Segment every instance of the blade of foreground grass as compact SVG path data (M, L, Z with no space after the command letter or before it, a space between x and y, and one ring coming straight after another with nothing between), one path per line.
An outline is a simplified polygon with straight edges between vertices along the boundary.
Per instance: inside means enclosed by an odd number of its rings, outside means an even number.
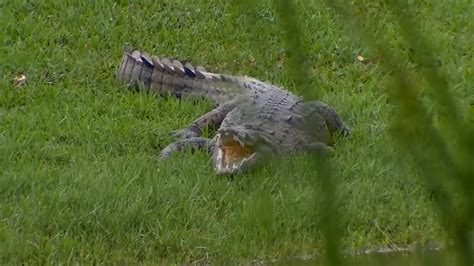
M276 13L280 21L279 25L283 35L286 45L285 49L288 60L285 69L295 85L299 93L307 99L320 99L320 90L310 88L311 84L320 89L317 79L310 80L312 75L306 66L303 40L303 33L298 18L298 12L295 5L292 1L280 0L275 2ZM336 185L333 181L330 162L327 157L314 155L311 160L318 163L313 165L314 171L318 173L318 178L312 178L313 189L313 193L319 192L318 185L319 180L322 197L317 205L320 209L322 218L317 219L325 237L326 241L326 253L328 261L334 265L341 265L341 258L339 254L340 238L339 225L335 210ZM255 1L239 1L237 6L239 10L251 13L255 13ZM251 37L256 39L256 35Z
M457 145L454 150L456 154L463 154L459 158L461 162L455 162L460 171L460 175L453 181L457 183L457 189L463 192L465 202L470 202L474 188L474 183L472 179L474 171L474 165L469 162L474 162L474 137L474 133L471 125L462 121L460 109L455 100L449 92L449 85L445 74L441 72L435 64L435 52L432 45L433 41L429 41L423 32L419 30L421 28L415 20L415 14L409 9L403 7L399 1L387 1L388 5L395 14L398 22L406 39L413 48L413 54L417 65L421 67L423 76L428 82L433 91L433 99L437 102L440 109L440 113L444 116L445 127L450 138L451 138L464 145ZM474 219L474 204L467 204L468 215Z
M303 48L301 27L297 17L298 11L293 1L287 0L279 0L275 2L278 16L280 20L280 26L284 33L287 49L288 62L285 66L289 74L293 79L300 93L308 100L313 97L317 99L320 91L309 88L309 79L311 76L305 63ZM342 261L339 253L340 239L341 235L338 229L338 222L335 205L336 191L336 185L332 176L330 160L324 156L313 155L312 158L315 170L318 174L312 181L314 193L318 193L316 183L318 179L321 184L322 199L319 203L319 207L323 218L318 219L326 241L326 255L329 263L333 265L341 265Z
M439 131L432 123L432 117L418 98L417 85L414 81L413 74L402 67L404 65L400 58L386 47L387 42L383 35L371 33L375 31L372 26L374 21L370 19L362 22L358 19L366 16L358 16L356 8L350 9L347 5L329 1L325 2L339 14L348 19L361 36L366 45L374 49L381 59L381 65L393 74L393 84L390 88L390 94L400 105L399 115L394 127L394 137L418 164L424 174L425 182L432 192L436 203L440 211L442 222L453 240L458 263L464 265L471 263L473 259L470 244L469 233L472 227L470 211L473 207L469 192L472 185L472 171L465 162L456 162L449 150L449 144L442 136ZM432 59L433 49L423 37L416 22L412 19L407 19L406 13L407 8L403 6L398 2L390 2L390 6L395 13L406 39L415 50L424 52L415 52L415 60L420 65L425 65L423 75L435 92L434 97L445 112L449 124L465 147L471 147L473 139L471 135L465 134L471 130L465 129L459 119L460 115L448 90L448 83L438 71L429 63ZM455 197L444 186L450 180L456 184L459 191L463 192L464 196L460 202L455 201ZM461 158L469 158L473 155L467 149L461 149Z

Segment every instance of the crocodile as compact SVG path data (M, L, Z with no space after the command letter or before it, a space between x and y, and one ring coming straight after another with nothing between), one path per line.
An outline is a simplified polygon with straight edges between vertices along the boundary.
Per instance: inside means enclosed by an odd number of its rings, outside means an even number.
M125 48L122 61L116 73L118 80L130 86L148 91L163 96L172 96L185 99L208 99L215 105L214 109L199 117L185 128L172 131L171 135L178 139L161 150L160 159L169 158L173 153L188 148L194 150L206 150L210 152L214 169L219 174L233 174L253 168L275 155L293 154L306 151L313 151L319 154L332 154L333 135L338 134L345 136L351 135L351 131L332 107L322 101L305 101L302 97L269 82L264 82L255 78L244 76L212 73L200 66L196 67L188 62L166 57L151 56L144 51ZM202 137L203 132L206 127L217 127L215 135L211 138Z

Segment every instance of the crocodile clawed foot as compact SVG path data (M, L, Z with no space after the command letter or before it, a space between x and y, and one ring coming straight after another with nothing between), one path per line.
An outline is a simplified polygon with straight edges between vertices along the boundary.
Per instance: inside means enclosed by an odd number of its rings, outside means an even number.
M334 153L334 148L325 144L325 143L318 142L314 142L314 143L309 144L305 147L310 151L313 152L318 155L328 156Z
M173 152L174 151L171 151L167 146L165 149L160 152L159 156L159 160L165 160L169 158Z
M179 140L169 144L160 152L159 159L162 160L169 158L173 153L180 151L184 149L189 148L192 150L205 150L209 151L213 147L213 143L214 143L211 139L200 137L189 137L191 138L183 139Z
M352 134L352 130L350 128L346 127L345 127L341 129L341 132L344 137L350 137Z
M160 152L159 157L160 160L165 160L169 158L175 153L182 149L184 143L182 142L184 141L177 141L172 143L171 143L168 145Z
M171 135L174 137L181 139L186 139L194 137L198 137L199 135L198 133L188 129L181 129L179 130L175 130L170 132L170 136Z
M169 158L174 154L180 151L181 147L180 143L176 142L175 142L168 145L162 150L161 151L159 155L159 160L165 160Z

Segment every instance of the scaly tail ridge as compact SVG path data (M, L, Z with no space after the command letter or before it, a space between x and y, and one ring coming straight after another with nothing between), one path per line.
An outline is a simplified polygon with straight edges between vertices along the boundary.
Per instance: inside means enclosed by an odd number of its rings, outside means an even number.
M210 73L206 71L203 67L195 67L189 63L165 57L151 56L145 52L137 50L132 51L126 48L123 57L121 64L116 74L119 80L133 87L138 87L162 95L171 95L179 98L186 97L195 99L200 98L207 98L215 102L219 101L222 95L221 90L212 84L218 78L220 79L221 75Z

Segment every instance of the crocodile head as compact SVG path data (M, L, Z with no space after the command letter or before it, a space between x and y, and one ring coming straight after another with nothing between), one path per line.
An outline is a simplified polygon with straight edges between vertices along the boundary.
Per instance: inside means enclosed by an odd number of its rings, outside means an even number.
M269 157L274 153L272 143L266 133L258 129L252 129L241 127L225 127L218 130L212 158L215 170L220 174L232 174L243 171L255 166Z

